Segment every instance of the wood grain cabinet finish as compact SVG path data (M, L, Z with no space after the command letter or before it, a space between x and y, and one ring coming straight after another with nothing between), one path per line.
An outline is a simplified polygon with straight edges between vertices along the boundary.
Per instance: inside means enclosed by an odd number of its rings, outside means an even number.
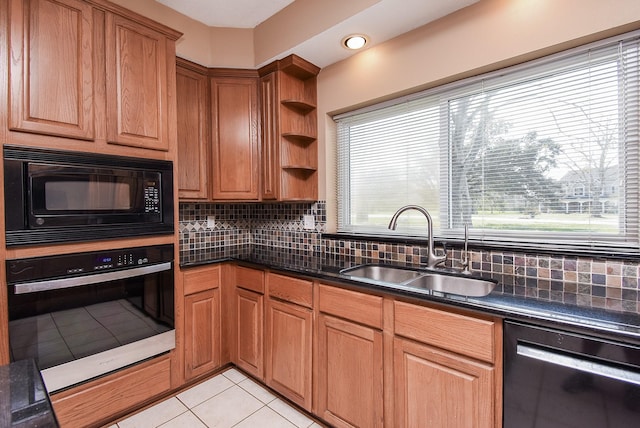
M264 379L264 348L263 344L264 330L264 275L262 271L241 267L236 267L236 306L235 310L236 318L236 341L235 364L243 370L259 379Z
M94 94L94 63L93 10L90 4L79 0L8 0L10 4L10 22L9 121L9 129L92 141L95 137Z
M165 151L169 150L169 100L168 95L169 79L168 70L174 68L175 56L169 55L166 36L134 21L118 15L107 13L105 28L105 48L107 71L106 75L107 101L107 139L109 143Z
M317 386L316 409L319 416L336 427L380 427L384 426L383 348L382 317L382 298L328 286L319 285L319 305L320 311L317 322Z
M169 357L165 356L131 367L112 375L52 395L51 399L58 421L62 427L77 427L102 426L116 415L121 414L141 403L152 399L168 392L171 386L170 381L171 362Z
M318 170L317 117L316 105L317 101L317 75L321 69L294 54L259 69L261 79L262 123L262 198L266 200L295 201L316 201L318 192Z
M494 370L491 365L473 360L441 349L396 337L394 341L394 374L395 384L394 391L395 421L397 427L453 427L490 428L494 427Z
M178 176L179 198L184 199L205 199L209 198L210 143L210 136L209 125L210 121L209 80L206 68L178 57L176 71L177 127L178 167Z
M210 372L221 366L221 327L220 266L204 267L188 269L184 273L184 288L185 292L184 303L185 329L184 342L185 378L189 380Z
M399 427L427 426L450 427L501 427L501 394L495 392L500 378L495 367L500 367L500 349L498 345L499 327L495 321L473 317L440 309L396 301L394 305L394 395L395 421Z
M266 301L265 379L266 384L306 410L311 410L312 402L312 335L313 331L312 294L312 282L272 273L268 273L267 278L268 297Z
M216 200L259 200L259 151L258 136L259 132L258 91L257 73L255 76L240 77L213 76L210 81L211 93L212 161L213 187L212 198Z
M8 127L11 131L8 142L12 144L123 154L128 153L122 146L130 147L132 156L141 156L140 148L161 151L155 157L168 157L174 148L175 140L170 134L175 131L175 47L175 40L182 34L105 0L6 0L1 7L9 11L9 66Z

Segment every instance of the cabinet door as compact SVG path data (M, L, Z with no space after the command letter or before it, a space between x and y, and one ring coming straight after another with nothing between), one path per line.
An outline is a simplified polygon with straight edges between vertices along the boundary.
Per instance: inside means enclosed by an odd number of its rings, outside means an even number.
M324 314L318 316L318 415L335 427L382 427L384 422L383 417L383 341L382 332L377 330Z
M258 180L260 168L259 162L258 135L257 78L216 77L211 79L212 126L213 184L212 199L227 200L258 200Z
M398 427L447 427L492 428L494 421L494 400L493 379L494 375L492 366L432 347L402 339L394 338L394 376L395 380L394 391L395 419Z
M261 78L261 93L262 133L262 181L261 197L265 200L271 200L278 199L279 195L279 166L280 164L278 156L279 150L279 125L278 118L277 73L271 73Z
M204 199L208 198L209 148L210 143L209 134L209 79L204 68L202 74L183 66L179 63L176 72L177 114L178 158L178 175L179 197L186 199Z
M184 300L185 308L185 378L190 379L205 374L220 366L220 289L216 288L186 296Z
M307 410L311 409L312 367L311 363L312 341L312 310L299 306L270 299L267 299L267 312L266 329L267 333L266 352L266 384Z
M260 379L264 379L263 348L263 307L264 295L251 291L238 288L236 290L237 338L237 359L236 364L250 374Z
M87 2L76 0L11 0L10 33L10 65L9 128L16 130L90 140L95 138L94 108L93 41L93 18L91 6Z
M168 110L168 94L169 88L168 75L169 59L173 68L175 57L167 58L167 37L147 27L117 15L107 13L105 29L107 76L106 80L107 94L107 139L110 143L165 151L169 149L168 126L169 119Z

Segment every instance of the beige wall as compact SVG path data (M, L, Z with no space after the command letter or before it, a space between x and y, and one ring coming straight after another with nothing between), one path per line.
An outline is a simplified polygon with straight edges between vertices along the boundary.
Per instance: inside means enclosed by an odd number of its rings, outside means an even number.
M482 72L517 63L610 35L640 28L640 0L482 0L474 5L340 62L324 68L318 78L318 106L320 157L320 198L327 201L327 213L330 231L334 231L336 210L335 189L335 126L330 117L333 113L345 111L399 95L412 92Z
M254 68L254 29L243 29L211 27L183 15L153 0L110 0L110 1L183 33L182 37L176 43L177 55L184 58L205 66L212 67L247 68Z

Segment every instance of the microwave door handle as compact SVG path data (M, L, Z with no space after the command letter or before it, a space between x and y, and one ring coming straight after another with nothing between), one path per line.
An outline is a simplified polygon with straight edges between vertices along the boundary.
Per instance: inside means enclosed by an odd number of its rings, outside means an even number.
M550 350L539 347L517 343L517 354L526 357L572 369L634 384L640 386L640 373L625 369L621 367L579 358L566 354L557 353Z
M15 284L14 289L15 294L23 294L44 291L68 288L93 284L129 278L165 271L172 269L172 261L163 263L138 267L125 270L86 275L84 276L30 282Z

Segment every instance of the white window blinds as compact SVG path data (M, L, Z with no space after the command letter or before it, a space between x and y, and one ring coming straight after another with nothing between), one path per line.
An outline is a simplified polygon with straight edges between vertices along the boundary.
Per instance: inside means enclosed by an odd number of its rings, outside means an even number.
M335 117L338 127L338 185L339 231L351 233L385 233L391 215L403 205L414 204L424 206L434 218L435 235L441 239L459 237L465 224L469 224L474 239L504 243L511 242L596 248L625 248L632 252L638 250L638 165L640 86L640 46L637 32L528 63ZM410 235L424 235L425 218L409 211L397 230Z

